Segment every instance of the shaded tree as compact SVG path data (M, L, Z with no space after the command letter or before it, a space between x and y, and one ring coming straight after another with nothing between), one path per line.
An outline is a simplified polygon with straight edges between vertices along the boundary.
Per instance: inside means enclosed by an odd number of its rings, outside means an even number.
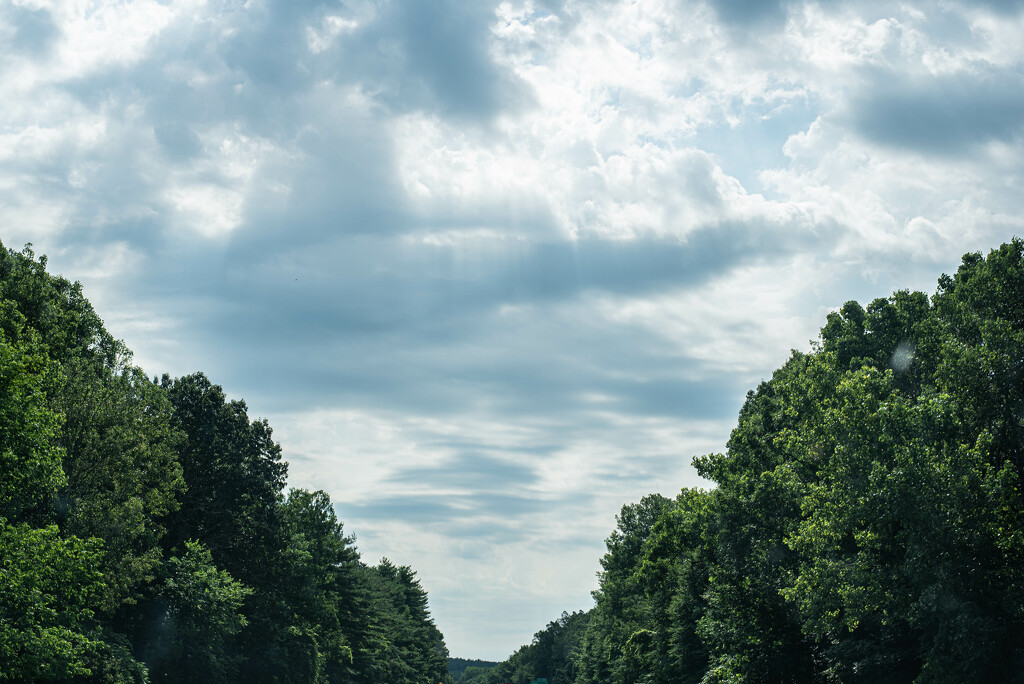
M156 618L151 624L143 650L154 681L183 682L229 681L236 678L241 657L230 648L229 639L246 625L246 619L240 612L244 599L253 592L214 564L210 552L199 542L187 541L181 556L172 556L166 565L165 578L156 602Z

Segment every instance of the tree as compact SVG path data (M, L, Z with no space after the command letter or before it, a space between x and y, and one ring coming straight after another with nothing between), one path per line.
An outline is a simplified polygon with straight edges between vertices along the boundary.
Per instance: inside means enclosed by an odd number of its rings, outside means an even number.
M287 568L288 577L284 583L285 601L293 611L292 621L298 634L307 634L311 648L307 669L313 678L334 682L358 681L359 673L355 654L366 648L369 597L360 579L360 560L351 537L346 536L326 492L292 489L283 507L285 524L290 536L288 550L282 564Z
M607 551L601 560L600 587L594 592L595 606L591 614L578 657L578 682L585 683L630 684L649 674L650 664L647 658L650 632L653 622L650 602L636 575L643 561L645 545L656 522L671 501L660 495L654 494L643 498L639 503L623 506L617 518L617 527L606 541Z
M60 679L93 674L88 665L91 654L100 647L92 606L96 595L103 589L102 575L98 569L102 544L97 540L63 539L56 526L33 528L23 523L11 525L0 517L0 664L0 679L15 681L34 681Z
M365 578L372 594L369 615L370 649L366 674L369 681L393 684L416 684L435 681L452 684L452 678L447 665L448 652L440 632L433 623L427 608L427 595L409 566L395 566L386 557L375 567L366 569Z
M241 658L230 649L229 638L246 626L246 619L240 612L244 600L253 591L233 578L228 572L216 568L209 550L198 542L190 540L184 544L184 554L170 558L166 567L166 577L159 594L158 608L143 651L155 681L180 682L205 682L233 680L237 674Z
M34 407L25 416L45 433L44 444L36 449L35 471L25 463L11 464L10 472L24 479L15 486L21 513L15 514L38 524L56 523L61 534L68 539L103 539L99 564L103 577L102 590L91 596L100 630L89 666L98 680L135 680L144 675L140 665L132 659L124 631L129 630L134 603L146 592L162 561L159 540L162 530L156 519L174 507L181 483L174 450L176 437L169 424L169 405L163 393L130 364L130 352L108 334L78 285L46 272L46 256L36 259L29 247L18 253L0 248L0 324L5 340L28 353L21 357L41 369L34 384ZM9 366L14 385L37 376L33 368ZM22 394L11 384L9 397L16 404ZM14 428L11 433L27 438L33 432ZM41 487L46 496L34 495L34 487Z
M13 521L28 519L46 519L46 511L57 492L67 481L61 465L64 454L57 439L62 418L48 406L43 389L47 376L55 371L47 358L36 350L8 343L0 331L0 517Z
M173 424L184 436L178 456L187 488L181 497L181 508L167 517L168 534L165 545L173 549L193 537L209 548L215 561L251 587L261 586L272 569L272 559L282 546L282 530L278 504L285 481L288 465L281 461L281 447L273 441L270 427L265 420L250 421L244 401L227 399L222 387L211 383L203 373L198 373L173 380L164 375L160 386L167 392L173 411Z
M408 567L365 567L324 493L295 490L283 497L287 466L265 420L250 421L244 401L232 401L202 374L151 382L131 361L131 351L109 334L77 284L46 273L47 258L0 248L0 679L117 682L171 681L322 682L353 684L371 681L448 681L444 640L428 615L426 594Z
M169 553L182 555L188 540L196 540L209 550L214 564L254 591L247 598L243 610L248 622L235 641L243 656L241 676L248 681L274 681L288 672L294 657L305 658L304 637L292 630L291 611L283 599L280 560L286 554L288 539L280 503L288 465L281 460L281 447L273 441L271 429L265 420L250 421L244 401L227 399L222 388L210 382L204 374L198 373L173 380L164 375L160 384L171 402L173 426L184 435L177 452L185 485L179 508L164 519L168 531L162 545Z
M66 380L52 403L67 418L60 439L65 448L64 468L67 474L67 485L62 491L63 505L58 518L64 531L80 536L104 538L104 571L108 585L99 606L104 612L117 616L115 622L122 627L135 618L133 609L138 593L156 577L164 557L160 542L165 532L164 518L179 507L179 497L184 485L176 451L182 437L172 424L171 405L165 392L145 377L140 369L127 365L126 357L118 357L118 367L103 370L82 359L70 359L64 366Z
M1024 454L1024 241L1015 240L986 255L968 254L955 276L941 276L935 296L901 290L866 307L849 301L829 317L810 353L794 352L786 363L748 395L724 453L696 458L697 472L718 484L711 492L686 491L659 514L648 534L613 533L582 655L579 681L720 682L945 682L1024 681L1024 500L1021 483ZM643 539L640 566L625 539Z
M710 543L712 494L698 489L683 489L671 505L667 506L655 523L645 544L643 560L636 576L651 605L651 619L643 641L635 639L636 647L643 646L643 656L652 682L699 682L707 669L709 657L707 646L698 634L697 627L707 610L706 592L709 586L709 569L712 558Z

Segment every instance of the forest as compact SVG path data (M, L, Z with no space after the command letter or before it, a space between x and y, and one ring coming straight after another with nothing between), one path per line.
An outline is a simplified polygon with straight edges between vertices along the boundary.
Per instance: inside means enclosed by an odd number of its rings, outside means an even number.
M934 295L903 290L864 306L852 300L830 315L809 352L794 351L786 362L747 396L724 453L697 457L693 466L714 488L682 490L673 500L655 494L623 507L603 555L593 609L556 618L505 661L492 668L468 668L458 681L467 684L525 684L542 677L552 684L670 684L886 682L1024 682L1024 500L1020 486L1024 461L1024 241L1016 239L987 254L967 253L954 276L941 275Z
M365 564L323 491L285 490L287 465L266 421L249 419L245 402L231 399L202 373L176 378L149 378L133 364L130 350L110 335L77 284L46 272L47 258L0 247L0 680L87 682L284 682L417 684L450 681L447 648L427 609L427 595L411 568L390 563Z

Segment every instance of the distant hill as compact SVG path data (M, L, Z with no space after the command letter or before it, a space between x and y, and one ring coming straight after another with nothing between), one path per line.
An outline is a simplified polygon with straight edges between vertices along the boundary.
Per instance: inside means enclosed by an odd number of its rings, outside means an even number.
M458 680L464 671L469 667L489 668L497 665L498 663L489 661L455 658L448 658L449 668L454 680Z

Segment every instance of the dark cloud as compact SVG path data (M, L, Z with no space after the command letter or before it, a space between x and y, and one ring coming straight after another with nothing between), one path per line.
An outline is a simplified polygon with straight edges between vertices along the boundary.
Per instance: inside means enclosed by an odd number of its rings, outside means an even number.
M778 24L785 20L787 13L787 7L790 3L785 0L708 0L719 20L725 24L747 28L757 25L766 24Z
M282 217L284 225L301 224L293 231L283 230L283 225L273 232L274 243L256 251L244 233L237 239L249 248L225 253L224 268L209 273L194 286L221 292L229 302L249 301L273 311L280 335L312 324L343 325L346 334L378 334L402 327L490 311L504 304L526 304L572 299L591 291L636 296L665 288L696 287L743 264L780 258L803 250L832 244L836 237L836 227L756 222L719 223L695 231L683 239L672 236L614 240L594 238L526 243L488 238L466 238L463 244L426 244L403 239L366 237L333 241L315 233L318 229L335 238L345 233L345 228ZM225 318L223 326L232 331L254 322L243 309L240 319ZM294 251L308 250L290 259L280 256Z
M611 463L598 465L593 468L594 475L601 481L616 487L627 487L647 484L653 481L664 480L667 474L676 474L681 463L687 463L694 454L677 453L664 455L632 454L630 458ZM667 488L660 493L667 495L671 495L680 483L676 481L668 481Z
M1024 132L1024 74L1011 72L961 73L947 76L906 78L898 74L879 72L873 74L860 94L850 101L849 110L852 125L861 135L875 142L928 154L955 156L965 154L978 145L995 140L1010 141Z
M172 120L154 127L155 136L167 155L176 161L185 161L198 155L202 150L202 144L195 132L187 125L179 121Z
M460 515L451 499L443 496L425 495L410 495L376 499L368 503L334 503L340 517L344 520L394 520L427 524L447 521Z
M335 274L343 280L347 278L341 268L357 258L362 236L385 236L405 231L412 219L395 164L395 152L391 141L378 125L361 114L342 110L335 113L335 120L320 119L296 138L287 159L278 164L270 163L258 173L255 181L287 187L287 198L283 203L266 206L262 195L253 196L246 206L243 228L231 235L227 256L236 273L249 267L286 262L289 256L317 246L319 254L331 257L320 265L325 269L317 275ZM347 242L356 237L354 245Z
M453 418L486 403L487 411L514 423L526 418L548 416L581 425L604 421L605 414L705 419L733 416L745 388L725 371L709 372L702 364L686 358L665 359L659 351L635 346L640 332L602 322L578 323L575 330L557 330L557 323L538 327L535 321L506 326L492 315L475 320L448 319L456 338L450 343L438 343L411 326L399 334L348 338L342 329L322 334L336 345L322 345L308 328L295 328L292 343L276 345L240 332L231 337L215 337L199 332L210 365L248 396L259 396L261 405L281 410L296 410L310 402L327 402L370 410L394 410ZM484 477L469 467L466 477ZM546 315L535 311L530 317L543 319ZM548 354L537 354L540 347L548 349Z
M51 13L44 9L33 10L27 7L5 3L0 8L0 27L5 27L13 33L4 42L4 48L36 58L43 57L48 53L61 33L54 22Z
M485 124L506 107L521 107L530 94L519 80L496 65L489 52L489 25L494 16L492 4L437 0L413 3L390 0L375 4L375 14L369 17L357 16L358 24L351 30L328 39L318 52L310 50L309 33L323 30L325 20L334 15L351 21L345 6L330 2L292 2L277 0L240 14L234 25L243 27L228 40L222 56L227 67L245 76L260 92L281 94L301 91L322 80L363 85L365 91L394 113L421 110Z
M521 106L517 101L527 94L523 86L495 65L489 53L488 28L494 17L491 3L461 2L457 0L428 0L421 2L392 1L377 22L371 39L380 44L384 39L381 33L389 34L393 31L398 38L402 59L402 92L388 93L391 107L406 108L411 102L405 90L413 87L415 100L452 117L488 120L507 106Z
M659 348L645 331L586 315L590 296L643 297L651 293L699 287L744 265L780 259L834 240L827 230L819 235L801 226L733 222L696 231L686 239L658 238L613 241L596 239L528 244L502 241L467 253L457 246L424 244L393 237L354 236L309 242L302 231L269 233L263 249L164 252L150 263L145 279L129 287L136 296L197 332L190 344L201 349L223 380L283 411L313 400L380 409L388 407L433 415L455 415L486 399L488 410L509 416L570 415L585 423L595 411L705 419L732 415L743 389L725 372L712 372L678 352L685 339ZM301 256L288 244L291 236L305 252ZM602 397L600 405L589 404L587 397Z
M306 26L323 15L328 7L337 6L332 3L303 0L292 2L285 0L271 0L260 4L246 4L243 10L235 12L230 24L236 31L226 40L216 41L223 48L222 57L229 68L241 73L261 90L282 94L306 89L314 78L315 60L307 53Z
M528 514L541 513L579 499L581 495L572 495L554 498L538 496L484 492L467 494L414 494L379 498L360 503L346 502L336 503L335 507L345 520L395 520L413 523L455 523L479 520L480 516L516 519ZM472 525L464 529L467 533L472 529Z
M802 5L798 0L705 0L715 13L716 18L726 26L745 29L755 28L759 29L776 28L784 24L792 7ZM834 0L829 3L829 7L841 6L862 13L867 17L878 18L892 16L894 12L892 3L860 0ZM973 8L984 6L1005 14L1018 13L1024 6L1024 0L972 0L960 2L966 7ZM921 2L909 3L909 6L927 12L932 20L938 15L948 12L951 8L948 4L925 0Z
M697 419L719 418L730 415L735 409L736 397L740 388L735 380L726 376L717 374L708 378L696 379L688 377L662 377L604 384L598 383L597 388L621 400L612 406L616 411L629 414Z
M963 4L969 7L978 4L990 7L995 10L1005 14L1011 14L1019 12L1024 8L1024 0L972 0Z
M458 557L465 559L485 559L493 554L494 546L498 544L515 544L531 538L530 530L509 520L499 520L489 519L482 521L470 519L449 522L445 528L445 537L461 542Z
M456 488L482 491L516 489L533 484L538 480L538 474L529 466L522 462L515 462L475 451L459 453L436 466L409 468L393 478L393 482L420 484L427 488Z

